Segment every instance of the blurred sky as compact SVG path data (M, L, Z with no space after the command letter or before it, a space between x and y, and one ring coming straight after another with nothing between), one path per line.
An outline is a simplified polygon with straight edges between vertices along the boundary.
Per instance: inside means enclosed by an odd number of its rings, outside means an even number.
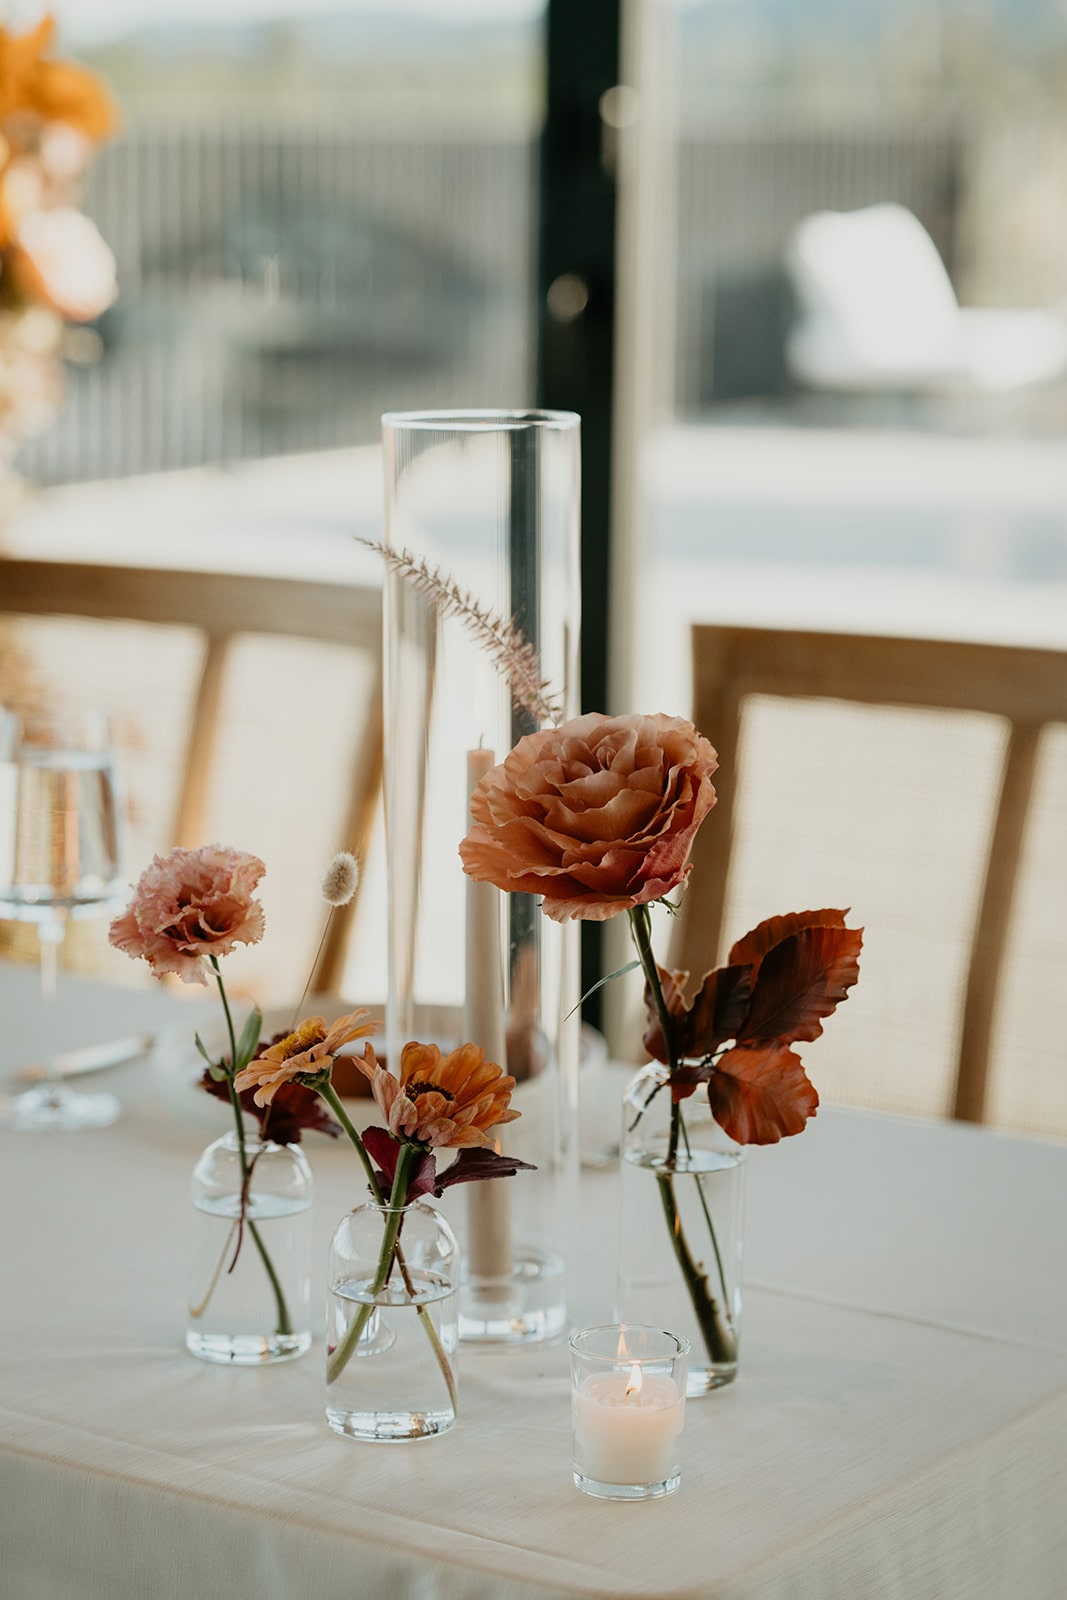
M545 0L346 0L342 6L335 0L51 0L50 8L58 20L60 45L108 40L158 24L194 25L205 22L226 23L336 14L349 16L357 12L431 16L437 21L520 21L543 13ZM45 7L30 0L20 0L6 8L16 24L23 25L37 21Z

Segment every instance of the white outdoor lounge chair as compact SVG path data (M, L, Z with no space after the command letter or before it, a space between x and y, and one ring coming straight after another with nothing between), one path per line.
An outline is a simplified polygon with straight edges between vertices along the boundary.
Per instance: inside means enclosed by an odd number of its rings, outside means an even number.
M850 391L911 391L963 387L991 394L1025 388L1056 378L1067 369L1067 323L1053 311L961 308L938 250L921 222L902 205L887 203L845 213L826 211L811 214L798 225L786 250L786 266L795 292L798 316L787 342L787 364L794 378L808 388Z

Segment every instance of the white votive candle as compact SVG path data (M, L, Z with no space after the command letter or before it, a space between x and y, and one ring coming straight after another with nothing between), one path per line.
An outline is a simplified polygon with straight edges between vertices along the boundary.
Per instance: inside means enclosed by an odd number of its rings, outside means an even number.
M571 1339L574 1481L586 1492L608 1498L643 1498L671 1492L679 1484L679 1440L684 1424L688 1343L662 1330L632 1325L607 1325L583 1330Z
M668 1479L677 1465L677 1440L684 1423L684 1396L670 1377L645 1377L635 1393L630 1375L622 1372L587 1379L574 1393L574 1422L576 1457L585 1476L609 1484L646 1484Z

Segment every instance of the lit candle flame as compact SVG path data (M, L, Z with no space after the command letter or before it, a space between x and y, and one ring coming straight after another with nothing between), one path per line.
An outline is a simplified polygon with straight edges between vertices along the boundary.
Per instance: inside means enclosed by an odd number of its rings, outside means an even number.
M624 1392L624 1396L628 1398L632 1395L639 1394L642 1387L642 1376L640 1368L638 1364L634 1363L631 1367L629 1379Z

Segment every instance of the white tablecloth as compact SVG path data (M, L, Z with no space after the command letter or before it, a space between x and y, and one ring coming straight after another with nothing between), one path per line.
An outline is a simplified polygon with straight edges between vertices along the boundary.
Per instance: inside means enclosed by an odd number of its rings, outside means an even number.
M158 1096L152 1068L141 1062L86 1081L110 1085L126 1101L123 1119L110 1130L63 1136L0 1135L3 1292L0 1301L0 1590L2 1600L192 1600L305 1600L686 1596L720 1600L1060 1600L1067 1588L1067 1291L1063 1250L1067 1149L951 1125L929 1125L824 1109L804 1135L750 1159L745 1335L738 1383L688 1407L681 1490L666 1500L631 1506L589 1500L571 1485L567 1349L463 1355L458 1426L440 1439L399 1447L358 1445L330 1434L323 1417L322 1349L274 1370L234 1370L201 1364L183 1353L187 1176L206 1132ZM44 1044L90 1042L175 1014L174 997L64 982L54 1019L42 1019L29 973L0 968L0 1073L22 1063ZM583 1227L574 1309L580 1321L610 1320L615 1174L583 1175ZM353 1153L310 1136L320 1247L362 1188Z

